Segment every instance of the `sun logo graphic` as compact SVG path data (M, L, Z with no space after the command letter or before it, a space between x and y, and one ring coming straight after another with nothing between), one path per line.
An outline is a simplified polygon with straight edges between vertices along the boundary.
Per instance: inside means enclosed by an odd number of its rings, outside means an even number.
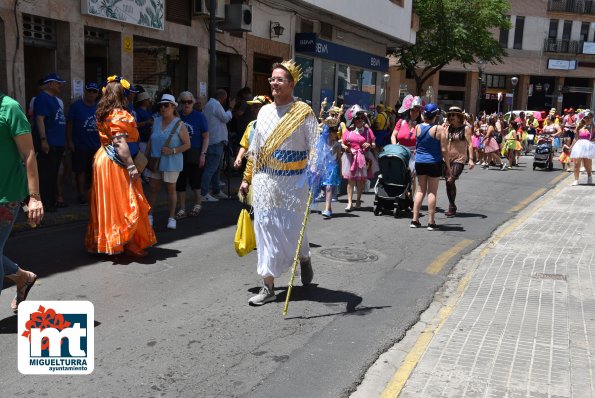
M90 374L94 367L94 308L92 303L88 301L25 301L19 304L18 323L18 369L23 374Z

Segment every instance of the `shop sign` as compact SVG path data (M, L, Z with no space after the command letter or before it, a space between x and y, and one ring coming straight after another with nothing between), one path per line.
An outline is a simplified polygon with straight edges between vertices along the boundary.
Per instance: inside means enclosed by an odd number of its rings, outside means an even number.
M81 9L83 14L95 16L132 24L155 29L163 30L165 21L164 16L164 1L149 1L127 0L81 0Z
M583 45L583 54L595 54L595 42L584 42Z
M564 60L548 59L548 64L547 68L549 69L560 70L575 70L576 68L576 60Z
M295 35L295 42L296 52L357 66L367 69L384 72L388 71L388 60L385 56L377 55L369 53L334 43L319 38L313 33L299 33Z

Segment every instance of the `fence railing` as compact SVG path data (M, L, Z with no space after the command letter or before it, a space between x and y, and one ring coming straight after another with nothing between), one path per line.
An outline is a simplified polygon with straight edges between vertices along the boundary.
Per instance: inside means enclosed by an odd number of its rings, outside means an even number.
M581 42L574 40L566 40L548 39L544 39L544 52L565 53L578 54L582 47Z
M594 0L548 0L548 6L547 10L555 12L566 12L584 14L595 14L595 9Z

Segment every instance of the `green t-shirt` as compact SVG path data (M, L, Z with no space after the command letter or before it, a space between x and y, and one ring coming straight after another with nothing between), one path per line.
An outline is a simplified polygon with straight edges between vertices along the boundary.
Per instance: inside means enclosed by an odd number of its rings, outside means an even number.
M26 171L14 140L15 136L31 133L31 128L26 116L19 104L11 98L0 92L0 203L5 203L24 199L28 194L28 189Z

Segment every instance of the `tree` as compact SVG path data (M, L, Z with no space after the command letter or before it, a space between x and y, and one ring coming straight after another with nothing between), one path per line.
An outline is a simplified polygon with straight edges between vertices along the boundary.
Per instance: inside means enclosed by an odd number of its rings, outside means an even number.
M463 64L474 63L481 59L492 64L501 63L507 52L499 45L499 41L493 36L493 32L498 29L510 29L510 22L507 13L510 8L509 0L414 0L414 11L419 17L419 31L417 32L415 45L400 48L395 51L401 69L409 70L413 75L416 85L415 91L417 95L422 95L422 84L450 62L457 61Z

